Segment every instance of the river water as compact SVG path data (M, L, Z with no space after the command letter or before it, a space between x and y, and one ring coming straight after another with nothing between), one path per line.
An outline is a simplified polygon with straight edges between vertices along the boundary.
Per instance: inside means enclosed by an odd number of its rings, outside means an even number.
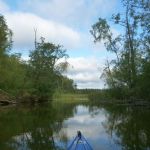
M34 106L20 106L8 108L0 108L0 150L63 150L67 149L67 146L70 142L76 135L76 131L80 130L92 146L94 150L150 150L150 110L145 108L133 107L105 105L101 105L97 106L89 104L74 104L54 103L46 104Z

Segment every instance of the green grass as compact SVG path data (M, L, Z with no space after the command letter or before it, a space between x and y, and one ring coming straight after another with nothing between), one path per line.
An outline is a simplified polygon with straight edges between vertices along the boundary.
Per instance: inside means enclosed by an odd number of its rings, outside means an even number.
M88 102L88 96L85 94L78 94L64 93L57 94L59 93L55 94L53 98L54 100L55 101L69 103L75 103L84 102Z

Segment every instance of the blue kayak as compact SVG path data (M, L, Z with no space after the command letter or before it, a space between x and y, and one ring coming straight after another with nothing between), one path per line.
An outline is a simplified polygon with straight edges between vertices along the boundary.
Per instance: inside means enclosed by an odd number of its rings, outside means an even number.
M93 150L93 149L84 137L79 130L77 133L77 135L73 141L72 142L67 149L68 150Z

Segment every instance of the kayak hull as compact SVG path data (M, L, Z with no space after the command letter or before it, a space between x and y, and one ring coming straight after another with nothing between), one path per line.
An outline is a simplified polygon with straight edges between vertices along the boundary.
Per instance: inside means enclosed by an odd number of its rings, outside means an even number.
M80 134L79 133L71 143L67 150L93 150L89 143L88 142L83 135Z

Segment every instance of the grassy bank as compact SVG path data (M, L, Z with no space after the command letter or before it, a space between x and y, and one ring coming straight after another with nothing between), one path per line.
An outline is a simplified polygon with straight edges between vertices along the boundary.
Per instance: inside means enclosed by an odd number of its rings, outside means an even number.
M55 102L59 102L72 103L87 102L89 101L87 94L82 94L68 93L57 93L55 94L54 95L53 99Z

